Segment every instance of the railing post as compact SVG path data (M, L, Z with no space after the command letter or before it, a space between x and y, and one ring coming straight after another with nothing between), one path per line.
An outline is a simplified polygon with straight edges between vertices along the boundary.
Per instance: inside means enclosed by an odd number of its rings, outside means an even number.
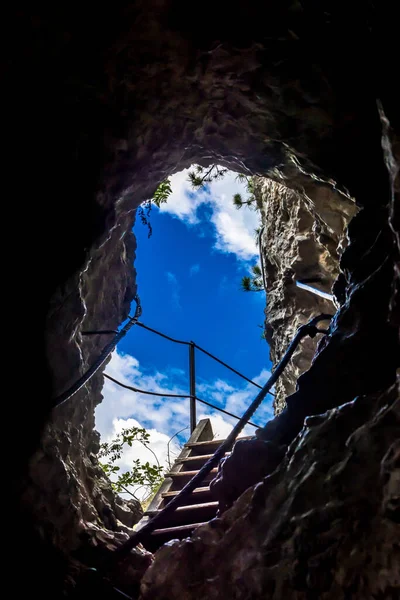
M190 430L192 434L196 426L196 394L195 371L195 344L192 342L190 342L189 347L189 368L190 390Z

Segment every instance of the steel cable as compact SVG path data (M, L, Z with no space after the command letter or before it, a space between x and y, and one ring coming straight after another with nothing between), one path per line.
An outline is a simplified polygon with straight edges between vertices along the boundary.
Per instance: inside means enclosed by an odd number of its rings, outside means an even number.
M114 378L106 373L104 373L104 377L108 379L121 387L129 390L134 392L149 395L166 398L180 398L187 399L191 398L191 394L174 394L157 392L153 392L141 389L125 384ZM204 404L238 420L240 420L240 417L217 406L196 396L195 397L196 400ZM256 428L261 427L249 421L248 424Z
M134 300L136 304L135 316L129 317L129 321L103 349L99 356L95 361L77 381L65 391L54 399L54 408L62 405L81 389L94 375L104 363L119 342L137 322L142 313L142 310L139 297L136 293Z

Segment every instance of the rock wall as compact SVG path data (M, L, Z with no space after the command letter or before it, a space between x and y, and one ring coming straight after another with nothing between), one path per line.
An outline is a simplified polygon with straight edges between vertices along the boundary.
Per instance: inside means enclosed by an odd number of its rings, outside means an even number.
M348 227L350 244L341 258L339 279L334 288L341 305L328 340L319 349L312 368L300 377L297 391L287 399L287 406L265 429L264 436L281 445L290 444L303 427L305 417L392 387L398 362L398 297L394 292L398 255L398 185L389 152L398 153L399 117L399 91L393 74L397 72L396 22L390 6L339 2L268 1L268 18L260 18L260 3L204 2L194 19L192 5L180 0L124 0L113 5L60 3L47 7L12 5L5 16L2 37L2 140L5 150L4 207L13 211L5 222L11 234L8 256L18 257L15 283L7 279L8 320L12 322L19 355L26 335L29 352L18 372L16 397L6 402L5 424L17 424L18 438L12 457L13 474L7 519L14 527L7 552L20 595L36 593L59 598L72 556L78 556L88 524L113 527L114 509L105 484L96 484L97 468L91 456L96 445L92 432L94 407L101 399L101 374L68 404L53 412L54 398L76 379L105 343L102 339L81 340L80 331L87 328L115 328L126 316L134 291L132 272L133 241L129 238L136 206L150 196L163 178L195 162L220 164L247 174L278 177L286 186L313 197L310 188L337 189L355 199L361 210ZM379 105L392 125L382 152L382 121ZM29 560L21 563L21 548L29 549ZM191 595L191 574L182 576Z
M22 499L25 504L36 507L36 515L42 535L50 536L54 544L76 549L92 525L105 527L112 531L118 531L141 520L142 512L139 502L135 502L130 512L127 505L123 508L116 497L107 478L98 463L99 435L95 430L94 412L96 405L103 399L101 393L103 378L101 373L94 376L86 387L75 395L74 400L56 409L52 420L43 432L40 450L35 453L30 462L29 473ZM110 339L109 335L83 336L81 332L99 329L116 329L129 312L132 295L136 292L134 264L136 241L130 230L132 226L132 217L125 217L126 234L122 229L122 223L109 233L108 237L93 254L80 275L74 319L66 324L60 316L60 296L55 296L48 315L49 347L48 359L55 377L54 388L60 392L67 388L90 366Z
M287 407L258 434L258 440L244 442L258 480L240 487L240 474L233 466L244 454L238 443L224 465L218 491L223 499L233 499L229 491L236 490L237 501L221 517L198 529L191 538L160 549L153 564L142 580L142 599L205 598L270 598L275 600L312 598L331 599L397 598L400 590L399 509L400 477L400 387L398 330L386 327L388 321L399 323L398 298L400 283L397 266L388 268L390 255L399 260L397 207L399 200L399 152L398 140L382 113L382 143L390 190L384 210L389 228L385 228L385 217L367 244L360 233L368 222L371 229L377 213L365 209L351 222L349 234L350 243L341 260L342 273L347 273L347 299L336 314L330 334L318 348L316 357L309 370L300 377L296 392L287 398ZM288 449L280 464L270 460L274 452L260 452L260 441L273 450ZM368 360L369 344L382 334L380 350L386 355L381 362L377 352ZM353 317L367 319L371 328L365 338L359 321L355 329ZM394 245L385 246L382 239L387 235ZM349 367L358 369L358 375L349 371ZM333 402L340 406L331 409Z
M279 362L299 327L318 314L334 314L336 307L334 303L296 286L296 281L309 281L311 286L331 295L333 285L339 273L339 259L347 243L346 230L348 223L357 210L354 201L346 195L323 187L309 186L308 191L296 192L273 180L264 178L255 178L255 195L261 210L262 233L261 238L261 248L267 294L267 301L265 325L266 338L270 346L270 356L274 366ZM279 412L284 408L286 397L295 392L297 378L309 368L316 349L318 338L305 338L297 350L275 387L274 411Z
M290 447L284 460L274 473L243 494L230 511L195 531L191 539L160 549L152 566L142 580L142 600L172 600L176 598L223 600L227 599L267 598L272 600L316 598L323 600L351 598L357 600L380 597L395 600L400 587L399 513L398 494L399 490L400 412L398 390L392 389L383 395L363 397L321 415L307 419L302 431Z

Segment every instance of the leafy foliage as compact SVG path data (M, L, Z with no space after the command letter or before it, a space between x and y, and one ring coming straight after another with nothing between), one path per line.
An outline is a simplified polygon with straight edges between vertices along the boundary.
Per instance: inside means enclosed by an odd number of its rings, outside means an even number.
M146 498L154 494L163 480L164 470L160 465L156 455L149 446L150 437L148 433L145 429L137 427L125 428L110 442L101 443L99 454L99 458L105 458L106 462L100 464L107 476L118 475L116 481L112 481L112 486L115 491L119 493L124 491L129 493L136 498L135 494L140 488L145 488L146 492ZM120 467L114 464L121 457L125 444L132 448L133 442L138 442L145 446L153 455L157 464L150 464L149 462L141 463L139 459L134 460L130 471L119 473ZM133 493L129 491L128 487L135 488Z
M149 239L152 235L152 228L150 220L150 216L152 207L152 200L148 200L139 206L137 210L137 214L141 221L143 225L148 227L148 237Z
M222 179L229 170L214 164L207 168L197 165L188 174L188 179L194 189L205 189L207 183ZM233 194L233 203L238 209L245 205L252 206L256 206L256 200L254 192L254 187L253 178L239 173L235 179L240 183L244 183L246 187L247 198L243 199L240 193Z
M243 174L238 174L236 178L240 183L244 183L246 187L246 191L248 195L246 199L243 199L241 194L238 193L233 196L233 203L236 208L239 209L246 205L250 207L254 207L255 209L260 208L257 202L255 195L254 181L252 177L247 176Z
M129 487L137 486L144 487L148 490L147 496L152 495L157 490L163 479L162 475L163 471L162 467L155 465L151 465L148 461L145 463L140 463L140 459L134 459L131 471L127 471L123 473L119 474L117 481L112 483L113 488L119 493L125 491Z
M228 173L228 169L215 164L208 167L204 167L200 165L194 165L193 169L188 172L188 179L193 189L200 190L205 190L208 184L221 179ZM147 226L149 231L148 238L152 236L152 229L150 221L151 208L153 203L158 207L167 202L172 192L171 183L169 177L159 185L154 194L153 198L147 201L139 207L138 214L143 224ZM237 181L245 185L247 197L243 198L241 194L237 193L233 195L233 203L236 208L239 209L246 205L256 210L261 208L261 200L257 200L255 193L254 178L240 173L236 177ZM258 292L264 289L261 270L257 265L252 267L252 276L246 276L241 279L241 289L248 292ZM260 229L256 229L255 233L257 240Z
M158 207L167 202L169 197L172 193L171 182L169 177L160 183L155 192L152 198L144 202L138 209L137 213L143 225L148 226L148 237L150 238L152 234L152 228L150 220L152 205L154 204ZM193 189L199 190L206 189L207 184L220 180L228 173L228 169L215 164L208 167L204 167L196 164L188 174L188 179ZM261 208L258 203L255 194L253 178L243 174L238 174L236 178L237 181L246 185L246 191L248 195L244 200L239 192L233 195L233 205L239 209L245 205L256 208Z
M262 325L258 325L258 326L262 331L260 337L260 339L268 341L267 338L265 327Z
M169 197L172 193L171 183L169 178L160 183L154 193L154 196L150 199L146 201L138 207L137 214L141 220L142 224L148 227L148 238L150 238L152 234L152 228L150 220L151 211L153 203L160 209L161 204L166 203Z
M262 274L261 268L257 265L253 265L252 270L252 275L243 277L241 281L241 287L243 291L250 292L256 292L263 291L264 289Z
M228 171L229 170L218 165L213 165L209 168L202 167L201 165L196 165L193 170L188 172L188 180L191 184L194 189L201 189L206 187L207 183L221 179L225 176Z
M166 203L169 197L172 193L171 183L168 177L166 180L160 183L153 196L152 201L158 208L161 204Z

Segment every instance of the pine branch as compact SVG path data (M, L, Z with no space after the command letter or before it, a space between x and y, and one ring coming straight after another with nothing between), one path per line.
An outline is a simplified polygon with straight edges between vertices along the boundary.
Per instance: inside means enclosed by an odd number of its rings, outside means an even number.
M205 181L210 183L211 179L207 179L212 171L216 168L218 169L217 165L211 165L210 169L209 169L203 177L201 177L194 172L192 171L188 173L189 180L193 188L199 188L203 187ZM198 174L204 172L198 168L203 169L199 164L196 168Z

